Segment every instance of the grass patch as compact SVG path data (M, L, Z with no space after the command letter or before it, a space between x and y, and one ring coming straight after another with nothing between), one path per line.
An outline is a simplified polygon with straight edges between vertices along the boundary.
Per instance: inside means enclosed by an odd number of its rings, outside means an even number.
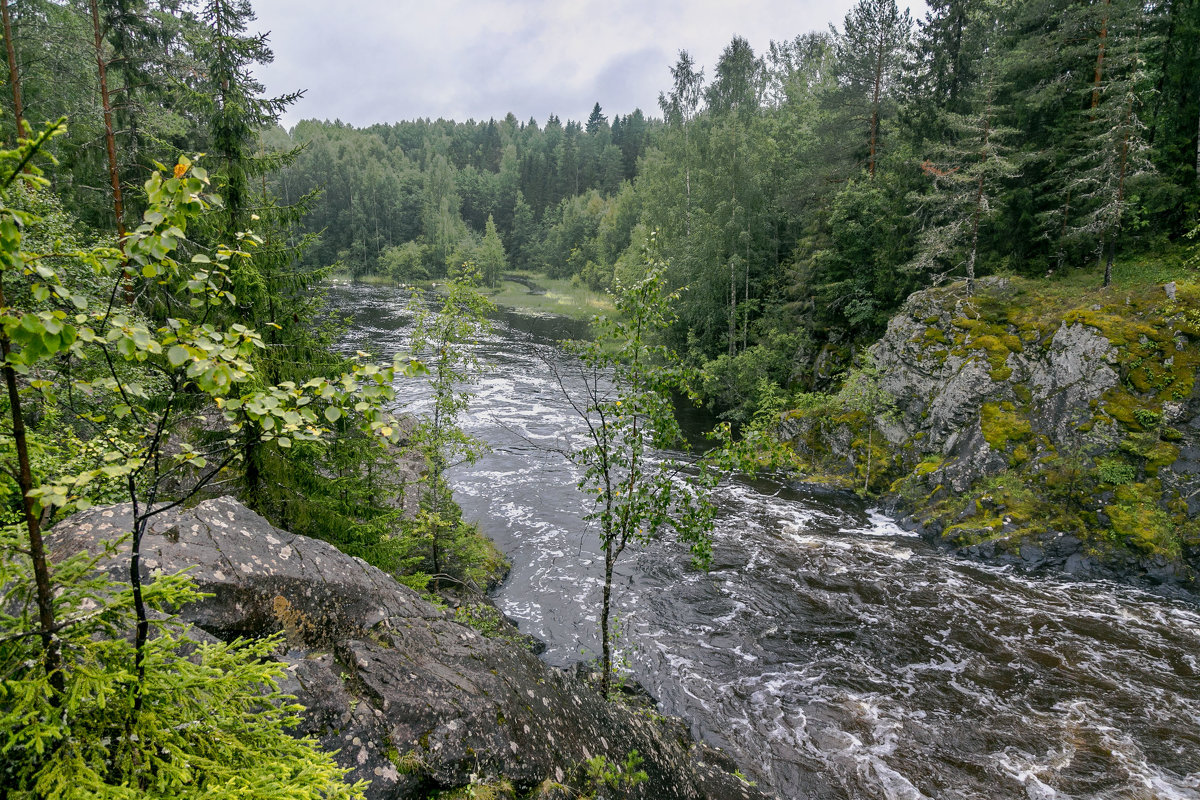
M570 279L557 279L530 272L514 273L526 278L546 292L534 295L527 285L513 281L503 281L500 287L489 292L490 299L498 306L512 309L556 314L582 320L589 320L596 315L610 312L613 308L612 297L606 293L596 292Z

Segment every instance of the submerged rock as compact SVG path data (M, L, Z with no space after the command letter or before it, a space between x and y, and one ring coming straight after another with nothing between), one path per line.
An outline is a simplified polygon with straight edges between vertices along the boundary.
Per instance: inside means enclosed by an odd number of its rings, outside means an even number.
M200 590L213 596L182 608L180 618L223 640L286 633L287 649L277 655L289 668L282 687L306 707L299 733L315 736L351 772L348 778L370 780L368 798L416 798L433 791L477 784L509 785L524 794L541 787L540 796L553 797L557 786L585 780L583 764L595 756L620 765L636 749L647 781L621 791L623 797L744 800L766 796L729 772L734 767L724 754L692 741L682 723L604 700L572 675L545 665L521 646L482 636L379 570L324 543L281 531L231 498L206 500L191 510L170 510L154 518L141 548L144 579L189 568ZM56 559L83 550L95 553L131 528L129 505L87 510L56 525L46 539ZM120 555L99 564L117 580L125 580L128 560Z

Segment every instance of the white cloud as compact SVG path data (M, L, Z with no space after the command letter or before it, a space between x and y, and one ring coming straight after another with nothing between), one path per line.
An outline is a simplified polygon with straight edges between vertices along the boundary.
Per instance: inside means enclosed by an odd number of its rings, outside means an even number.
M669 67L684 48L710 73L721 51L735 34L747 38L758 53L772 40L782 40L841 21L852 0L741 0L626 0L538 1L428 0L424 2L373 0L255 0L256 30L269 30L276 62L257 71L270 92L278 94L303 87L307 95L285 116L286 125L308 117L338 119L358 125L428 116L458 119L500 117L511 110L522 121L532 116L541 122L552 112L564 118L584 119L598 100L609 115L639 108L656 115L658 93L669 85Z

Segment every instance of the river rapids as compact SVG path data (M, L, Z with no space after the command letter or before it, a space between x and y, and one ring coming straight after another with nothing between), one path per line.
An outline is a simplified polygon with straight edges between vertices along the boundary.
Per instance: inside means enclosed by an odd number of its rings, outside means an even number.
M720 491L711 571L691 569L685 548L664 540L626 554L618 565L616 608L622 661L666 713L684 718L698 737L726 749L758 784L784 798L977 799L1200 798L1200 607L1115 584L1075 582L971 564L939 551L849 495L796 488L769 479L738 482ZM570 392L572 363L557 342L585 332L578 324L561 318L502 312L474 351L484 368L462 427L491 445L491 453L450 475L457 501L513 561L512 573L493 599L522 629L546 642L545 661L564 666L596 657L602 563L575 470L558 452L582 436L582 424L563 395L559 376ZM403 292L377 287L338 284L329 291L332 308L352 321L341 345L386 356L406 346L412 322ZM419 413L429 404L421 380L397 383L403 409Z

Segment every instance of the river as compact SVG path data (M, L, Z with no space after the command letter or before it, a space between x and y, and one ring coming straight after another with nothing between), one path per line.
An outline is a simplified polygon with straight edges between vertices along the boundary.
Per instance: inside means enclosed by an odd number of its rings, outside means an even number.
M686 719L696 735L729 751L753 780L784 798L986 799L999 798L1200 798L1200 607L1109 583L1082 583L979 566L945 555L847 494L797 489L769 479L736 483L720 492L711 571L690 569L684 549L666 540L627 554L617 568L617 607L623 659L665 712ZM596 657L601 561L573 469L557 451L579 439L582 429L553 376L573 366L556 343L584 332L579 324L562 318L499 312L492 332L474 347L487 372L478 378L464 428L492 445L488 456L451 474L455 495L469 520L477 521L513 562L512 574L494 597L500 608L548 645L543 659L558 666ZM389 355L406 344L410 320L402 293L381 287L338 285L330 290L331 305L352 320L342 345ZM428 402L419 380L398 383L404 409L420 412Z

